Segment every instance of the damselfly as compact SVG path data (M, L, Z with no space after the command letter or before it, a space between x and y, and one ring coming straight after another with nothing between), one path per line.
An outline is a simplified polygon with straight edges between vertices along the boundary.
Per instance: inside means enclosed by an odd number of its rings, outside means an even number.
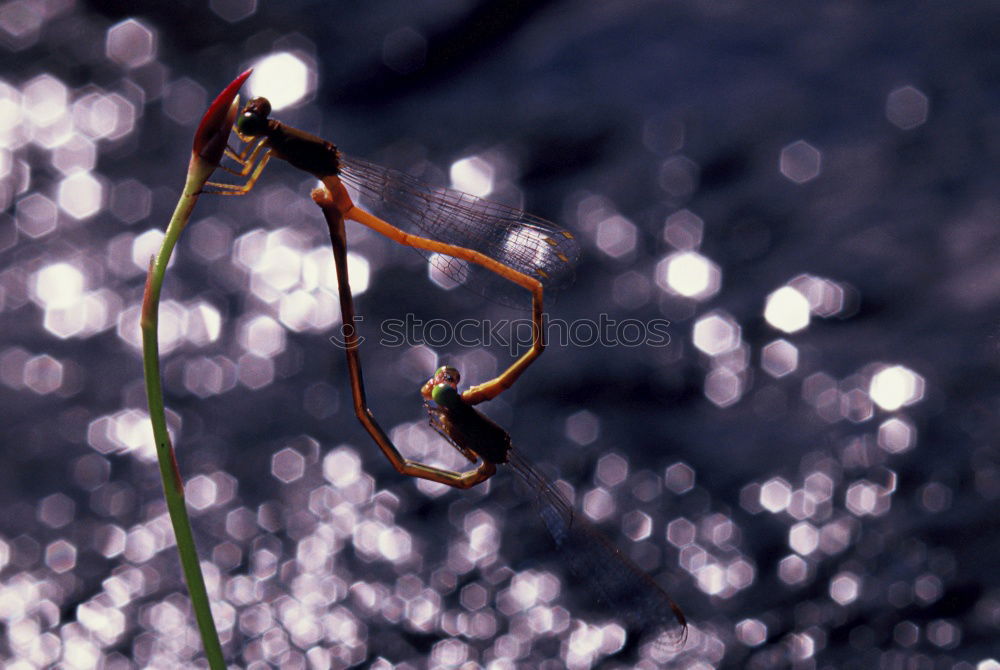
M333 143L270 118L271 104L260 96L249 101L236 120L236 133L248 144L240 154L228 148L225 154L241 165L241 170L224 169L249 179L238 185L209 181L210 192L226 195L244 195L252 189L270 159L275 156L317 177L333 197L330 203L344 219L356 221L399 243L421 251L443 273L491 298L505 300L511 282L530 292L532 299L532 343L530 349L496 378L466 390L462 396L470 405L492 399L511 385L544 350L543 318L543 290L559 288L570 282L580 250L572 234L550 222L519 210L451 189L432 187L409 175L342 154ZM355 205L347 186L361 196L363 206Z
M573 512L572 506L553 484L518 450L514 449L508 432L464 401L458 391L459 373L454 367L442 366L422 389L431 426L471 462L482 460L494 469L499 465L509 466L530 492L539 515L555 543L561 557L570 570L594 596L642 637L651 637L657 645L682 644L686 631L686 619L681 610L651 576L642 570L603 534Z

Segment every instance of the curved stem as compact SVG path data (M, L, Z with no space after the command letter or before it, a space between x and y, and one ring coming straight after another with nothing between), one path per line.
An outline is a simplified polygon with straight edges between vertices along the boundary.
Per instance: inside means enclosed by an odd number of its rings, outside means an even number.
M164 493L181 563L209 666L213 670L225 670L226 666L211 611L210 604L185 503L183 484L179 471L174 450L167 429L158 354L158 306L164 275L173 250L181 233L189 220L198 195L215 167L193 155L183 193L168 225L159 253L151 263L143 300L141 322L143 345L143 361L147 399Z

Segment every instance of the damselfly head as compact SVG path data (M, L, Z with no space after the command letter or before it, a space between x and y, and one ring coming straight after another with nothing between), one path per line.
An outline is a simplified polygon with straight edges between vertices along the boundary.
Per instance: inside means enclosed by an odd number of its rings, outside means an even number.
M268 125L268 118L271 111L271 103L265 98L261 97L257 97L250 100L246 105L236 121L236 126L237 132L244 136L260 136L266 133Z
M437 369L432 380L435 384L440 383L444 383L456 387L460 380L460 373L455 367L445 365L447 366L442 366Z

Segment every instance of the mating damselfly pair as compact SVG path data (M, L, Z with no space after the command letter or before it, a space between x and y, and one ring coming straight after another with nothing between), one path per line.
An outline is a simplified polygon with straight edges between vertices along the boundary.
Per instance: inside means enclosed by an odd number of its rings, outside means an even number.
M397 472L465 489L493 477L499 465L508 465L529 488L540 517L569 568L609 610L632 628L659 640L658 644L682 643L686 628L684 615L663 589L599 531L579 517L559 490L512 445L508 432L474 408L477 403L493 399L512 385L542 352L545 345L542 325L544 292L570 283L580 251L574 235L550 222L516 209L451 189L430 186L410 175L342 154L333 143L270 118L271 106L265 98L253 98L239 114L234 130L246 144L242 151L225 150L239 168L223 168L247 179L243 185L209 181L206 191L226 195L249 194L271 158L278 157L319 179L323 187L313 192L313 200L321 207L330 230L338 280L347 358L356 415ZM431 426L477 467L460 473L405 458L378 424L366 401L346 258L344 222L353 220L403 245L414 248L430 258L443 273L491 298L509 299L511 285L531 295L533 330L531 348L494 379L458 392L459 372L448 366L441 367L421 389ZM364 207L356 205L351 190L364 201Z

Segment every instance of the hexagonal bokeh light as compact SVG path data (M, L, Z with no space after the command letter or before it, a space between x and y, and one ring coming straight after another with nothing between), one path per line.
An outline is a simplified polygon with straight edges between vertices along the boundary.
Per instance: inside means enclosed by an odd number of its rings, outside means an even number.
M77 172L89 172L96 166L97 148L93 141L83 135L75 135L52 151L52 165L61 173L67 176Z
M699 253L692 251L680 251L669 255L658 263L655 270L655 281L660 288L668 293L698 300L708 299L717 293L721 285L721 272L717 264Z
M287 447L274 454L272 458L272 465L271 470L274 477L286 484L294 481L302 477L305 471L305 459L297 450Z
M757 646L763 643L767 638L768 633L766 624L758 619L744 619L739 622L736 627L736 635L740 642L748 646Z
M272 358L285 349L286 336L285 330L279 323L269 316L259 315L245 322L241 328L239 337L241 346L247 351L263 358Z
M464 284L468 279L470 270L468 262L441 254L432 254L428 260L428 277L435 285L444 290L449 291Z
M800 555L795 554L784 557L779 563L778 568L779 578L784 582L791 585L803 583L809 577L809 565Z
M840 605L848 605L858 598L860 594L861 585L861 581L859 577L853 573L849 572L842 572L834 577L830 582L829 591L830 597Z
M795 371L798 366L799 353L795 345L783 339L778 339L764 346L761 353L761 367L772 376L778 378L783 377Z
M306 63L301 56L290 52L275 52L257 61L252 66L254 70L246 86L251 97L262 96L269 100L273 110L279 110L299 103L312 93L315 87L315 74L312 67Z
M128 68L137 68L151 61L156 55L156 32L137 19L130 18L117 23L108 29L105 48L107 57L112 60Z
M894 89L887 97L885 113L888 120L894 125L903 130L911 130L918 127L926 122L929 114L929 101L926 95L915 87L907 85Z
M451 165L449 172L452 188L480 197L486 197L494 190L495 169L491 163L479 156L469 156L456 161Z
M729 315L722 312L713 312L698 319L693 326L692 341L699 350L711 356L716 356L733 350L739 345L741 338L741 327Z
M781 174L791 181L801 184L811 181L820 175L822 160L821 152L804 140L799 140L788 145L783 148L780 155L779 167Z
M32 79L24 86L21 103L24 114L23 119L31 124L36 129L50 128L61 122L65 118L68 108L69 93L65 84L51 75L43 74Z
M811 313L820 317L825 318L842 315L847 305L847 296L849 287L838 282L808 274L800 274L788 282L788 286L802 294L808 301Z
M45 16L43 11L27 3L8 3L0 9L0 35L6 47L12 51L20 51L28 48L36 43L39 37L40 29L43 25Z
M872 376L869 391L872 400L884 410L891 411L916 403L923 398L925 385L923 377L909 369L900 365L882 367Z
M103 188L100 181L87 172L80 171L72 174L61 181L58 190L58 202L61 209L76 219L84 219L95 215L100 209L102 204Z
M168 89L163 101L164 114L178 124L185 126L196 126L202 116L208 97L205 88L189 77L181 77L169 83Z
M792 490L790 484L784 479L780 477L776 477L769 480L761 486L760 493L760 503L765 510L775 513L785 510L790 502L792 497Z
M741 397L744 391L744 382L740 374L723 366L711 370L706 376L704 392L706 397L714 404L720 407L728 407L736 403Z
M596 237L596 243L599 249L612 258L621 258L632 252L636 246L638 232L635 224L621 215L615 214L600 221L597 228Z
M663 239L679 250L692 250L697 248L701 243L703 235L704 221L695 214L685 208L670 215L664 223L663 232Z
M40 395L45 395L55 392L62 386L64 374L64 365L58 360L47 354L41 354L26 361L24 368L24 385Z
M600 423L598 418L592 413L586 410L581 410L567 417L565 425L565 432L568 438L577 444L582 445L592 444L600 436Z
M664 483L667 488L677 494L684 494L691 490L694 486L696 474L693 468L685 462L677 462L667 467L664 476Z
M792 333L804 330L810 323L810 304L806 297L800 292L790 286L785 286L768 295L766 303L764 317L770 325L787 333Z
M699 168L697 164L686 156L676 155L665 160L660 169L660 185L669 196L675 198L684 198L690 195L697 187L699 175Z
M234 23L250 17L257 9L257 0L210 0L209 5L210 9L226 21Z
M84 288L84 275L76 266L65 262L57 262L44 267L33 276L32 287L32 296L34 300L44 307L58 308L72 305L82 297Z
M32 238L38 238L52 232L56 229L58 220L58 208L52 200L38 192L27 195L17 202L15 222L20 231Z
M54 573L61 574L70 571L75 567L77 560L77 550L76 546L65 540L59 540L50 544L46 547L45 558L45 563Z
M883 422L879 427L877 438L878 445L887 452L895 454L904 452L915 446L916 430L910 423L899 417L892 417Z

